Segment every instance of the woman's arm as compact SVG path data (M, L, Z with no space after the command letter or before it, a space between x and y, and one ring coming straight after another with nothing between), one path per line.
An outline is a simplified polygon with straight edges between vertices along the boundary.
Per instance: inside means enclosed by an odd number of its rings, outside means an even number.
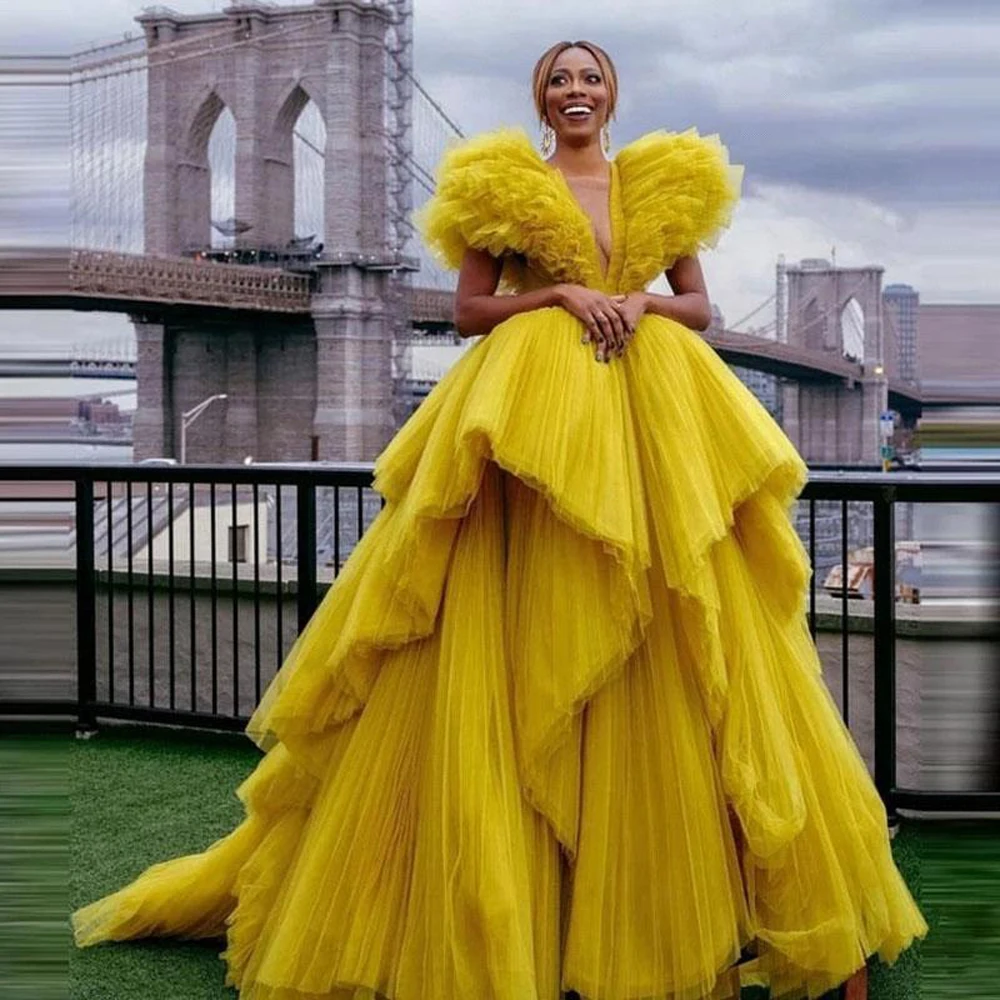
M487 334L496 326L513 315L531 310L559 305L561 296L556 285L517 295L495 295L502 269L502 261L481 250L470 249L465 252L459 274L455 302L454 320L458 333L463 337Z
M652 293L643 293L645 300L645 311L676 320L693 330L704 331L711 325L712 313L703 272L697 256L686 256L678 259L665 274L675 295L669 296Z
M614 300L604 293L578 285L562 283L515 295L495 295L502 269L502 262L484 251L470 249L465 252L460 270L456 294L454 319L457 331L463 337L487 334L496 326L516 314L547 307L560 307L579 319L587 329L586 339L595 344L598 360L608 360L610 351L623 347L626 337L625 323L619 314Z

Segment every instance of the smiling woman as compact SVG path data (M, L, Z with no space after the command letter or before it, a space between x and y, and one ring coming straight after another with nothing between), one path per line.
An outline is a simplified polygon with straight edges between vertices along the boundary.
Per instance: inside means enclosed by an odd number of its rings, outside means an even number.
M562 43L551 48L536 64L533 85L536 101L544 126L543 155L548 155L555 140L556 130L552 123L559 122L560 148L549 162L558 169L591 220L602 261L602 271L607 271L612 251L610 196L613 167L603 162L579 165L592 168L576 173L559 168L572 145L585 150L596 147L595 135L600 132L603 155L610 150L609 121L613 116L617 100L617 76L611 60L603 50L589 42L567 47Z
M574 135L581 144L586 143L589 134L591 143L597 130L603 130L605 153L608 149L608 121L614 117L618 96L617 74L611 59L604 50L590 42L561 43L551 47L537 62L533 76L533 90L536 107L543 122L550 131L542 151L547 155L554 139L553 122L559 119L563 124L586 125L576 133L566 133L563 141L569 141Z
M742 175L716 136L655 131L626 145L609 161L600 137L617 101L617 76L605 53L589 43L562 43L544 55L535 74L535 106L552 133L544 156L521 130L501 129L453 146L440 166L436 193L417 218L430 249L460 273L455 316L462 333L483 335L454 365L376 460L374 485L386 501L266 692L247 729L267 756L239 789L246 820L203 852L154 865L131 884L73 914L78 944L156 935L227 937L228 978L246 1000L630 1000L735 1000L743 985L765 985L780 1000L814 997L847 981L860 998L869 955L892 961L928 928L891 858L884 807L826 687L801 606L811 567L787 515L807 470L781 429L697 333L709 322L709 300L698 257L728 224ZM673 295L645 291L664 272Z

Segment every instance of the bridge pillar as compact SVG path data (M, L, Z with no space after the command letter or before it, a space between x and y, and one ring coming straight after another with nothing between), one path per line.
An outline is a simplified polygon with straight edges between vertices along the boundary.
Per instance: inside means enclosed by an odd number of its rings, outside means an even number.
M280 320L273 318L257 328L256 355L257 457L262 461L309 461L313 454L312 439L317 392L317 346L311 318Z
M154 457L171 457L174 453L173 426L172 417L173 403L171 354L167 329L164 322L138 315L131 317L135 331L137 346L137 407L133 421L133 453L136 461Z
M871 464L880 461L879 415L887 404L887 382L881 377L859 379L850 385L812 382L785 381L782 386L783 428L804 458L811 463L840 464Z
M393 432L392 332L390 316L385 305L389 272L365 269L355 265L321 265L320 292L314 296L312 309L316 348L316 405L313 423L316 457L325 460L371 461L388 442Z
M880 460L879 415L888 406L888 384L881 287L883 268L879 266L840 268L825 260L813 259L787 268L787 339L790 344L860 362L863 377L847 383L785 382L782 389L784 429L808 462L839 464L874 464Z
M225 440L225 451L241 460L249 456L260 458L258 447L257 366L257 356L255 331L242 326L228 331L225 357L226 361Z
M193 463L240 463L249 454L259 461L304 460L310 459L372 461L394 434L392 359L392 317L384 302L389 273L352 265L326 266L311 318L296 319L277 317L153 321L145 317L133 317L138 345L138 404L134 422L134 458L179 457L181 415L214 394L225 393L228 398L218 401L188 429L186 459Z
M212 395L227 392L227 360L228 326L225 321L191 319L169 323L171 370L173 381L173 409L171 415L174 431L174 457L180 459L180 436L182 415ZM189 426L186 436L186 462L193 463L235 462L243 459L226 447L227 400L218 400Z
M134 458L179 457L181 415L213 394L225 393L228 398L216 402L187 431L187 461L194 463L240 463L249 454L259 461L302 461L311 458L311 433L316 404L316 344L310 320L267 316L256 319L179 320L168 322L135 321L139 350L138 379L138 405L134 425Z
M294 235L295 213L293 138L296 121L307 101L313 100L326 125L324 180L325 233L318 234L330 249L369 253L384 249L387 238L388 161L385 118L386 40L393 13L385 5L347 0L320 0L311 6L237 5L213 14L184 15L156 6L136 18L146 34L148 55L148 124L144 182L145 252L171 255L207 245L211 238L212 175L208 157L209 140L218 117L228 107L236 124L234 216L248 227L240 241L252 246L282 245ZM226 34L234 44L219 41Z

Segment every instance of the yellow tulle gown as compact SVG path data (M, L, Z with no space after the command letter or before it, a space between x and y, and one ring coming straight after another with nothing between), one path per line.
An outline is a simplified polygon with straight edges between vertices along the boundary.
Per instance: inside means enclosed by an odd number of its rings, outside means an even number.
M623 358L598 364L571 314L548 307L512 317L468 349L377 459L374 483L386 501L253 714L248 731L266 755L238 790L247 818L200 854L158 863L124 888L72 915L78 945L149 936L226 937L227 980L247 1000L555 1000L570 990L589 1000L692 1000L738 996L741 984L769 984L772 998L814 996L844 981L876 952L889 962L928 928L891 858L884 807L825 686L802 612L810 567L787 514L807 471L780 428L698 334L671 320L647 314ZM613 253L603 268L591 223L560 173L543 161L521 130L499 130L456 145L441 164L437 194L418 218L428 244L451 266L472 246L502 257L507 289L568 280L615 293L641 289L680 256L708 247L728 220L742 177L715 136L654 132L623 148L612 163Z

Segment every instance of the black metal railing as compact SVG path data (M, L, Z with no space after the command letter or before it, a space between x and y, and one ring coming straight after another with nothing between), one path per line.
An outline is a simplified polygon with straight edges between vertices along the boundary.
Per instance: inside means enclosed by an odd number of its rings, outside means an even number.
M940 504L982 505L993 514L989 538L980 540L995 550L1000 534L997 512L1000 501L1000 476L996 471L968 466L961 472L860 472L853 470L814 469L799 501L807 507L809 526L807 541L814 570L816 566L816 508L820 502L834 503L840 507L839 564L846 569L849 545L849 504L865 504L870 510L873 581L872 606L874 753L874 781L891 815L900 808L932 812L1000 811L1000 791L925 790L900 786L897 779L897 670L896 511L904 505ZM841 709L846 723L850 724L849 679L849 595L846 578L840 590L840 634L842 673ZM984 608L979 622L984 638L993 642L994 669L996 664L998 635L995 604L999 589L995 561L985 582L991 605ZM814 571L810 583L808 614L811 632L816 636L818 574Z
M0 465L0 484L22 484L17 501L54 500L41 484L64 484L70 530L63 551L65 579L75 584L75 676L68 676L66 697L35 697L30 690L1 693L0 716L62 717L87 730L103 719L240 730L298 634L382 503L372 489L371 465L199 466L75 465ZM900 784L897 772L897 665L896 514L905 504L996 504L1000 498L1000 473L986 471L898 473L814 470L799 502L798 523L813 565L807 612L811 634L833 634L840 667L839 685L826 677L848 725L852 720L851 626L858 621L847 579L848 552L861 544L871 549L870 599L872 740L869 755L877 788L889 809L1000 811L1000 791L921 790ZM825 564L841 565L841 587L820 600L820 574Z
M62 542L64 577L75 584L75 698L0 697L0 712L9 715L66 715L89 727L100 717L240 730L297 634L313 614L325 586L335 575L383 502L371 489L371 466L226 468L128 465L0 466L0 482L32 484L13 495L17 502L59 503L42 484L64 484L72 526ZM22 557L4 573L10 583L32 580L31 559ZM49 544L42 578L53 577L52 548Z

